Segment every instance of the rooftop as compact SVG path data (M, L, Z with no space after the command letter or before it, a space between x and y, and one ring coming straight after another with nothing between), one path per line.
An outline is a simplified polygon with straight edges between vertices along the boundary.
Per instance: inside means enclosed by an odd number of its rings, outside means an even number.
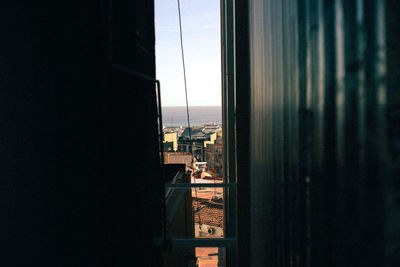
M224 224L223 217L223 205L221 204L212 203L211 201L203 201L205 200L200 198L198 202L195 198L193 199L193 203L194 215L195 223L200 223L212 226L223 228ZM200 215L200 219L199 221L199 216L197 215ZM196 209L199 207L199 210Z
M191 127L191 135L192 139L206 139L210 137L210 136L218 131L219 131L223 129L218 125L204 125L206 126L201 126ZM188 138L190 135L189 129L188 127L182 132L181 137L186 138Z

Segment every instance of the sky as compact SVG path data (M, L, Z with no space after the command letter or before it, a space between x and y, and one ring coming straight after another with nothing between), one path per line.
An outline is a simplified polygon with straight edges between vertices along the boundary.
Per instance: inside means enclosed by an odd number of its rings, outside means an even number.
M184 48L189 106L221 106L221 73L220 20L219 0L180 0L181 4L182 25L183 31L183 42ZM161 101L163 106L185 106L186 104L180 43L178 11L177 6L177 0L155 0L156 53L156 75L161 84Z

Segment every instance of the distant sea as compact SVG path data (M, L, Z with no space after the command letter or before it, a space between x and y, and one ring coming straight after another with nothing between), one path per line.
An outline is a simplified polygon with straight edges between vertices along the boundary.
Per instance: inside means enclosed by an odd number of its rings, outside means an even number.
M222 108L219 106L193 106L189 108L190 122L191 126L195 126L200 125L212 123L221 124L222 122ZM176 107L163 107L162 109L163 125L167 127L172 127L187 126L187 114L185 106L178 106Z

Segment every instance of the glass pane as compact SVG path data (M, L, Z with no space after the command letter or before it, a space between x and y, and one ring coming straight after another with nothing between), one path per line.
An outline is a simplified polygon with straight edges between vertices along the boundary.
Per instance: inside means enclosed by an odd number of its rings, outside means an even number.
M212 247L196 247L195 251L196 261L196 266L210 267L214 267L224 266L224 248Z
M225 190L229 190L221 187L196 187L192 188L170 187L166 189L167 194L166 201L166 215L167 237L172 238L223 238L224 236L225 223L224 218L224 200Z
M166 230L168 238L194 238L194 229L193 212L192 203L191 188L167 188L166 205Z
M211 247L191 247L185 248L180 247L176 248L172 248L164 252L164 267L188 266L209 267L217 267L224 266L224 260L225 248Z
M195 227L195 238L220 238L224 237L224 188L211 187L207 187L203 188L192 188L192 202L194 219Z

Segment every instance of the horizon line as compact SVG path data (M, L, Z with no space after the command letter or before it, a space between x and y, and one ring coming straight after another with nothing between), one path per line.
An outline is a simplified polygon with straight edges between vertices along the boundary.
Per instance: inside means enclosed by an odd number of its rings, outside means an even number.
M192 107L222 107L222 105L193 105L189 106L189 108ZM164 107L186 107L186 105L181 105L177 106L179 105L174 106L170 105L172 106L166 106L162 105L162 109Z

